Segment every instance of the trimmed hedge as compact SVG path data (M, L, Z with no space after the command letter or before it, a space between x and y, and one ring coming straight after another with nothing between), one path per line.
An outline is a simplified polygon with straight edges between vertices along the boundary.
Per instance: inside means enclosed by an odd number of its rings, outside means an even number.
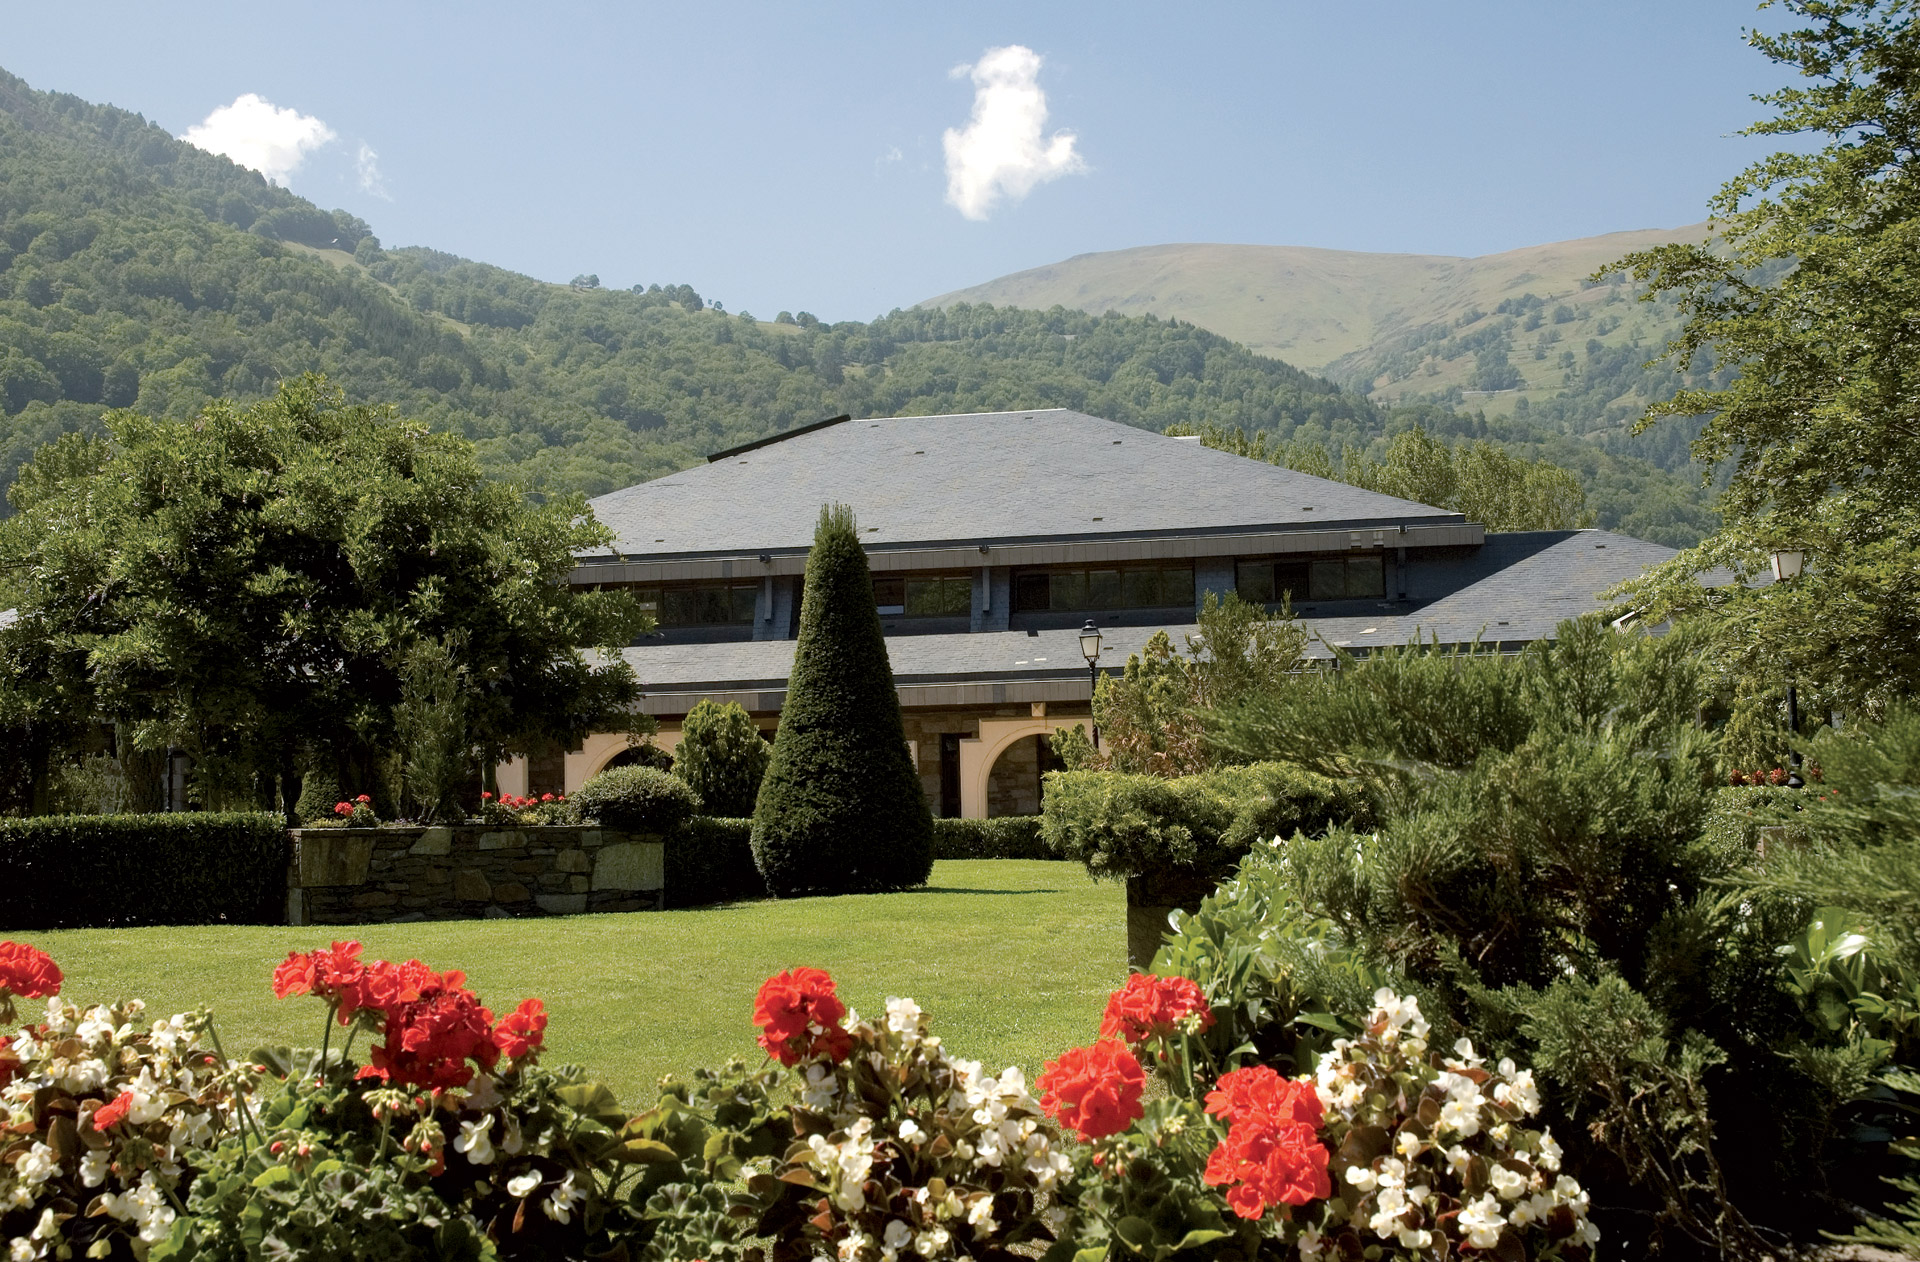
M592 778L569 797L569 804L585 819L612 829L636 833L669 834L693 817L700 806L694 793L682 780L667 772L648 767L624 766L609 769Z
M674 908L688 908L723 902L767 897L767 889L757 869L751 847L751 818L696 816L665 839L664 863L667 906Z
M1043 797L1042 833L1056 857L1081 860L1093 877L1119 879L1177 870L1224 878L1256 840L1318 832L1357 813L1356 804L1334 781L1286 764L1258 763L1174 779L1103 771L1049 772Z
M6 930L212 923L275 924L285 919L289 843L283 818L268 813L172 813L162 814L36 817L0 821L0 927Z
M1060 857L1049 848L1043 837L1040 816L1009 816L989 819L937 818L933 820L933 855L935 859L1024 859L1055 860Z

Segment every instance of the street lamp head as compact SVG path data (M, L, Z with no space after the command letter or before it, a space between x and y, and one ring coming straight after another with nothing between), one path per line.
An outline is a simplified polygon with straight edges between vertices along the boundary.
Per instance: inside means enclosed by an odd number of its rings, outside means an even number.
M1771 551L1771 564L1776 581L1785 582L1798 578L1802 571L1805 558L1805 550L1796 548L1779 548Z
M1080 649L1085 660L1091 665L1099 659L1102 643L1102 636L1092 619L1088 619L1078 635Z

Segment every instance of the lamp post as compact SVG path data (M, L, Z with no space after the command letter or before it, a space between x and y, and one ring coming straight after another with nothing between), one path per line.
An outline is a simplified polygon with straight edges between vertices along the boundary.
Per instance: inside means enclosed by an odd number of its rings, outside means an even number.
M1089 724L1094 748L1098 750L1099 738L1097 724L1092 715L1091 707L1097 688L1097 666L1102 644L1102 635L1090 617L1078 634L1080 649L1089 666L1090 686L1090 717Z
M1798 579L1804 566L1805 549L1782 547L1772 551L1770 557L1772 569L1777 582L1784 584ZM1790 737L1797 739L1798 716L1797 711L1797 688L1791 678L1787 687L1787 713ZM1802 757L1796 747L1790 750L1791 769L1786 787L1799 789L1805 785L1800 773Z

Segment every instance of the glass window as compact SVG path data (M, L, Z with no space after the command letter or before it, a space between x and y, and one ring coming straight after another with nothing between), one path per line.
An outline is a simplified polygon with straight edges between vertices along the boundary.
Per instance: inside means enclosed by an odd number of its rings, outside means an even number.
M1276 561L1274 565L1274 577L1275 603L1284 598L1291 601L1306 600L1310 581L1309 564L1305 562Z
M1013 607L1016 612L1047 611L1069 612L1190 606L1194 599L1194 579L1192 563L1165 564L1016 573L1013 583Z
M1274 564L1268 561L1244 562L1236 563L1236 592L1241 599L1250 603L1268 604L1278 600L1274 587Z
M1195 601L1194 571L1191 564L1161 568L1161 604L1165 606L1192 606Z
M1114 569L1091 570L1088 575L1087 607L1095 609L1113 609L1125 607L1122 600L1123 588L1119 570Z
M895 576L874 577L873 582L876 605L879 613L883 615L897 615L905 612L906 590L906 579Z
M1335 600L1344 599L1346 595L1346 566L1344 557L1324 560L1318 559L1309 562L1308 597L1313 600Z
M1051 607L1050 587L1051 576L1045 572L1031 573L1015 574L1013 582L1013 609L1020 612L1047 610Z
M914 578L905 581L905 614L909 616L968 616L972 608L972 578L942 576L935 578Z
M1077 570L1053 573L1050 588L1050 608L1057 610L1082 610L1091 608L1088 602L1088 587L1086 570Z
M676 627L751 623L755 615L758 592L757 584L706 584L659 588L643 588L635 590L642 607L653 613L660 627Z
M1383 598L1385 594L1384 571L1384 557L1377 555L1348 557L1346 581L1348 598Z

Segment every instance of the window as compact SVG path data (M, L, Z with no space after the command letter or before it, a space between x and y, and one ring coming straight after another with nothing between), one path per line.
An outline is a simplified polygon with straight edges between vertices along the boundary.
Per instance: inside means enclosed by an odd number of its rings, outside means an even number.
M1381 599L1385 596L1384 557L1380 554L1315 558L1310 560L1269 560L1243 561L1236 564L1236 589L1239 596L1250 603L1277 604L1284 598L1293 602L1353 599Z
M1194 598L1193 567L1189 561L1172 564L1064 569L1017 572L1013 577L1013 612L1067 611L1071 612L1192 605Z
M876 606L882 616L928 617L967 617L972 613L973 581L970 576L902 576L884 575L873 578Z
M660 628L742 624L751 624L754 618L759 587L757 583L731 584L720 583L636 588L635 594L643 609L653 614Z

